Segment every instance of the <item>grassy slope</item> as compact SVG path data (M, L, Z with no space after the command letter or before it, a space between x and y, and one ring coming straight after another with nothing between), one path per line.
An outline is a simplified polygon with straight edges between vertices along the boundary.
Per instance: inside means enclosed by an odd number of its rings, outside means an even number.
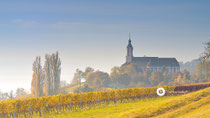
M64 91L68 93L74 92L72 91L75 89L80 88L80 85L69 85L65 86L61 88L61 92L65 92ZM83 84L82 82L81 87L84 86L84 82Z
M63 114L64 115L50 116L47 117L62 118L118 118L130 118L139 117L137 118L154 117L164 118L171 117L181 117L179 118L188 117L194 118L199 117L204 117L202 118L210 117L210 88L207 88L207 89L181 96L159 98L136 102L124 104L120 104L115 106L108 106L104 108L94 109L85 111Z

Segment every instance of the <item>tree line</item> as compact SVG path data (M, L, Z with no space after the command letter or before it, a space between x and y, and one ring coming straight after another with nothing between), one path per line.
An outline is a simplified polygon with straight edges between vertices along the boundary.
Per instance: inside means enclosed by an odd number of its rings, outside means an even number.
M119 89L124 88L147 87L157 86L170 85L178 85L195 83L204 82L210 82L210 63L209 58L210 48L210 44L208 41L206 44L205 51L202 56L200 63L196 65L196 70L193 74L186 70L185 70L171 74L163 67L162 71L152 72L149 68L142 72L138 72L134 64L118 67L113 67L110 74L99 70L95 70L89 66L83 71L79 69L76 69L71 85L77 85L81 86L73 91L75 92L79 92L98 91L106 89ZM45 54L45 60L44 67L42 67L41 62L41 57L37 56L33 64L33 73L31 85L31 94L34 96L55 95L54 94L59 94L60 84L61 62L58 56L58 52L51 54ZM82 87L82 81L84 82Z
M17 88L15 92L14 93L12 89L10 92L2 92L0 89L0 100L4 100L8 99L11 100L15 98L21 98L29 93L23 88Z

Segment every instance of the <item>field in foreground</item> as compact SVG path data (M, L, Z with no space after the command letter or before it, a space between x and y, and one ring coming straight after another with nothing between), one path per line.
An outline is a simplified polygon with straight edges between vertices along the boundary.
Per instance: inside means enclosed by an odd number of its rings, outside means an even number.
M180 96L166 97L161 97L153 99L147 99L143 101L134 102L116 105L104 107L104 108L93 109L85 111L81 111L59 115L55 115L55 116L46 114L46 117L53 118L138 118L153 117L162 118L173 117L177 117L184 118L182 117L197 118L206 118L210 117L210 88L206 88L206 89Z

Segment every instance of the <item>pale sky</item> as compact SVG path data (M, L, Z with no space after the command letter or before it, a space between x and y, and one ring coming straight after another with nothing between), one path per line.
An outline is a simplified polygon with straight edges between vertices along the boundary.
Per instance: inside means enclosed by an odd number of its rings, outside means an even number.
M89 66L109 73L113 66L119 66L125 62L126 50L129 32L131 32L132 43L134 48L134 56L142 56L175 57L178 61L182 61L186 62L199 57L204 50L204 44L210 37L210 2L206 0L201 1L195 0L175 0L177 1L155 0L107 0L102 1L94 0L78 0L74 1L68 0L45 0L44 2L40 0L32 1L13 1L15 2L3 1L0 2L0 54L0 90L7 92L12 89L14 90L19 87L26 88L29 92L32 76L32 64L36 56L41 56L44 62L44 54L59 51L62 64L62 71L61 80L66 80L70 82L77 67L83 70L85 67Z

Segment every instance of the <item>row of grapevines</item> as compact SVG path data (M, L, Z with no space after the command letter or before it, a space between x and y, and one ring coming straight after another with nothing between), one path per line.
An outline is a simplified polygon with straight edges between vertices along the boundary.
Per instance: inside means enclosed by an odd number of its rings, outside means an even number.
M59 105L77 104L84 103L101 101L110 100L122 99L126 97L127 98L132 98L142 96L148 96L156 94L156 91L158 87L149 87L145 88L132 88L115 90L105 91L96 92L78 93L74 94L58 95L51 96L37 97L32 98L28 99L10 100L1 101L0 104L0 114L5 114L14 113L15 111L18 113L33 111L38 111L46 109L44 108L49 108L56 107ZM166 86L162 87L164 88L168 91L174 91L175 87L175 86Z
M210 82L206 83L199 83L188 85L182 85L176 86L175 91L195 91L208 87L210 87Z

